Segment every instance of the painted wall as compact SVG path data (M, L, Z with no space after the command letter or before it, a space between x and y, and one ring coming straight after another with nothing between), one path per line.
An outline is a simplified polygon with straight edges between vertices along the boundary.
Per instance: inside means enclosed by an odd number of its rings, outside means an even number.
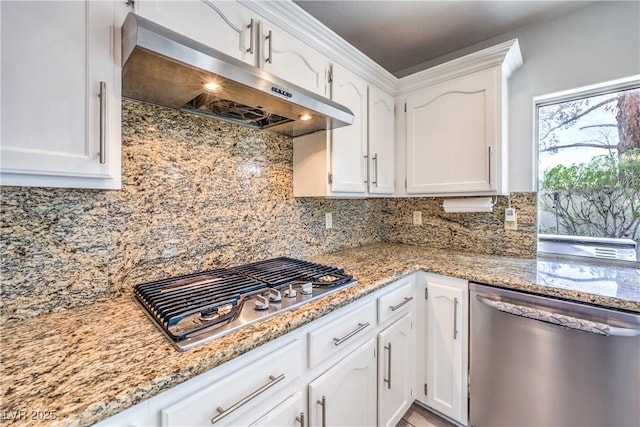
M510 192L536 191L535 174L534 109L533 98L539 96L613 80L640 73L640 1L603 1L542 23L530 25L399 73L404 76L406 71L414 72L428 68L513 38L519 38L524 64L512 76L509 82L509 168Z

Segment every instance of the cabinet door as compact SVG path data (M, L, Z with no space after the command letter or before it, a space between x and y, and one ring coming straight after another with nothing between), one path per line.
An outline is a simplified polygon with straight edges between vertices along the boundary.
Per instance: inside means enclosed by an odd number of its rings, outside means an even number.
M468 295L467 282L457 279L441 278L429 275L427 279L428 296L427 300L426 337L426 401L427 405L459 422L466 424L467 414L467 387L468 345L467 341L468 303Z
M369 165L368 192L374 194L393 194L394 190L394 137L395 133L394 100L392 96L374 86L369 86L368 107L368 143Z
M485 193L495 192L496 156L496 144L501 133L498 91L500 87L500 75L498 70L487 70L432 86L406 98L406 144L407 194Z
M204 0L186 1L136 0L136 10L138 14L152 21L169 28L183 35L252 65L257 65L257 37L258 21L253 13L235 1L212 1Z
M376 368L375 343L373 339L364 344L333 367L309 384L309 396L310 426L373 426L376 422Z
M304 414L304 405L302 392L298 392L288 398L264 416L255 422L251 424L251 427L305 427Z
M332 81L331 88L333 100L349 108L354 113L354 121L352 125L339 128L331 131L331 170L332 176L331 191L338 193L365 193L367 188L366 168L367 160L366 156L367 144L367 85L365 81L353 73L335 63L332 68Z
M114 59L114 7L125 7L112 2L78 1L70 2L22 2L2 1L0 6L2 40L1 69L2 74L1 157L2 185L14 185L98 188L120 188L120 70Z
M277 27L265 21L261 21L261 53L260 66L265 70L287 81L326 97L327 78L326 78L328 63L327 58L298 39L291 36Z
M410 312L378 335L378 352L379 356L378 379L378 426L395 426L409 407L413 400L411 391L412 385L412 350L411 345L412 339L412 324Z

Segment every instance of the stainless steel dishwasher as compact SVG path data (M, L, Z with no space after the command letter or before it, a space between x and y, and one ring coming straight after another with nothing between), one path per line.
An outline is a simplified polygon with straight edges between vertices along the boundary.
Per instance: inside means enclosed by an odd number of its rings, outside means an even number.
M522 426L541 427L586 426L640 426L640 315L599 308L581 304L470 283L470 393L469 420L472 427Z

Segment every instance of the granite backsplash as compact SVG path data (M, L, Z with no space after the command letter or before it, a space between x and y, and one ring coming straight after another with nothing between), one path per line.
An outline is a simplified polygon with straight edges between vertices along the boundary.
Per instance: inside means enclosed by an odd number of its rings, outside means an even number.
M442 199L363 199L347 200L295 199L292 192L292 140L282 136L125 99L122 108L122 191L109 191L18 187L1 187L0 228L1 322L15 321L79 306L125 293L136 283L213 268L240 264L277 256L305 257L381 241L400 242L477 252L535 257L535 194L516 194L511 201L518 209L520 232L504 232L501 223L507 199L500 197L494 214L444 214L439 206ZM423 227L411 226L411 210L423 210ZM333 229L324 229L325 212L333 212Z

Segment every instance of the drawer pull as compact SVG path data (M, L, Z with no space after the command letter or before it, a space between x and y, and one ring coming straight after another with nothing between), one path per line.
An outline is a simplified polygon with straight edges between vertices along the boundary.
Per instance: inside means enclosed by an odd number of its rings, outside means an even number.
M280 374L277 378L272 375L269 376L270 381L242 399L232 405L226 409L219 407L215 410L219 413L211 419L211 423L214 424L221 420L239 408L253 399L278 383L285 379L285 373Z
M364 323L358 323L358 327L343 337L341 338L334 338L334 345L337 346L341 344L361 331L368 327L371 324L368 322Z
M405 297L403 301L400 303L394 306L389 306L389 307L391 311L395 311L409 302L413 300L413 297Z

